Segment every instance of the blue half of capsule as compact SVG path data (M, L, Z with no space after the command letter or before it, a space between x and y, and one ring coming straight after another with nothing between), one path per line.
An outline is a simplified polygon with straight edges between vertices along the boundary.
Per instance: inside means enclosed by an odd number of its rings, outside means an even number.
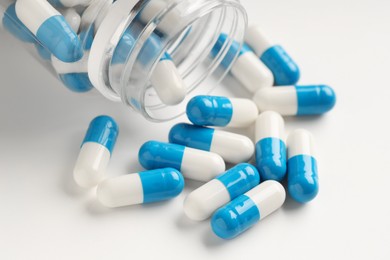
M241 46L239 42L238 42L232 39L229 39L227 34L223 33L221 33L211 51L212 58L213 57L215 57L220 54L221 50L225 48L226 48L227 44L231 43L230 47L221 63L224 68L228 68L232 63L235 59L235 58L240 56L247 52L253 52L251 48L245 43L244 42Z
M180 170L183 158L184 152L185 147L180 145L174 144L165 143L154 141L149 141L144 144L140 148L138 156L140 164L146 169L156 169L169 167L175 169Z
M142 28L140 24L135 24L128 27L123 34L114 52L112 62L114 64L124 64L136 45L138 35L142 32ZM148 38L139 53L138 60L144 66L150 63L159 56L163 48L162 43L160 38L156 33L152 33ZM164 53L160 60L173 60L168 53Z
M276 138L269 137L260 140L256 145L256 164L261 176L262 180L272 180L281 181L284 177L286 173L287 168L286 149L286 145L284 141L280 139Z
M21 41L31 43L37 42L36 41L33 35L30 31L20 20L17 16L16 14L15 7L15 3L12 3L7 9L4 14L2 21L4 28L9 32L15 37Z
M64 62L75 62L81 59L83 55L83 50L82 45L77 35L71 28L62 15L56 15L49 18L41 24L36 34L38 39L55 57Z
M179 123L172 127L169 133L169 142L206 151L210 151L213 135L215 130L210 128L192 125L184 123Z
M229 193L231 201L232 200L250 190L256 186L260 183L260 177L259 173L256 168L252 165L247 163L241 163L230 169L225 173L221 175L216 178L218 180L225 186Z
M94 142L100 144L104 146L108 149L111 154L115 145L117 137L119 133L119 129L117 124L114 119L108 116L103 115L97 117L92 120L90 124L82 145L88 142Z
M315 158L311 156L307 155L298 155L293 157L288 160L288 191L291 197L296 201L300 203L306 203L310 201L316 197L318 193L319 189L317 163Z
M92 83L91 83L89 78L88 73L69 73L65 74L60 74L59 76L64 85L73 92L82 93L90 91L93 87Z
M39 43L34 43L35 46L38 54L42 60L48 61L51 60L51 55L50 51L49 51L43 46Z
M291 85L295 85L299 81L300 75L300 71L298 66L282 47L278 45L275 45L266 50L261 56L260 59L272 72L274 76L276 86Z
M336 102L336 95L333 89L326 85L313 85L311 86L295 86L297 95L298 105L298 110L297 115L314 115L321 114L325 113L329 111L335 106Z
M160 169L142 172L139 173L140 178L142 183L144 203L148 203L162 201L170 199L175 197L181 193L184 187L184 179L181 173L175 169L171 168L163 168L165 169Z
M224 97L212 96L196 96L190 100L187 105L186 112L189 119L193 124L203 126L219 126L223 127L229 124L232 118L233 114L233 107L231 102L228 98Z
M211 225L212 229L217 236L224 239L231 239L237 236L255 224L260 220L260 212L258 208L254 202L249 197L245 195L241 195L228 204L216 211L211 220Z

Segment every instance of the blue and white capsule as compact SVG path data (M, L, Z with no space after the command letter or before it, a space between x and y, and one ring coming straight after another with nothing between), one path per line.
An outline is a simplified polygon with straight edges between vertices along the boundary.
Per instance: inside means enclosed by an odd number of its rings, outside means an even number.
M319 187L317 163L315 154L314 141L312 135L307 131L299 128L290 134L287 141L288 151L288 178L287 182L289 195L296 201L300 203L306 203L314 199L317 195L319 191Z
M260 114L256 121L256 125L255 129L256 135L256 166L260 173L262 180L273 180L280 181L285 177L287 169L287 151L284 139L284 121L280 114L272 111L267 111Z
M214 233L219 237L223 239L232 239L239 235L275 211L283 205L286 195L285 191L282 185L276 181L270 180L262 183L246 193L238 197L223 207L216 211L211 220L211 226Z
M169 200L179 195L182 191L184 187L184 179L181 173L175 169L171 168L164 168L136 173L108 179L105 180L98 185L97 192L97 198L104 206L113 208L118 207L151 203Z
M227 171L223 174L214 179L193 191L188 195L184 202L184 211L187 217L196 221L201 221L209 218L212 214L216 210L237 197L252 189L260 183L260 175L255 167L246 163L239 164Z
M306 86L287 86L261 89L254 95L253 99L260 111L269 111L269 110L277 112L283 116L294 116L317 115L323 114L331 110L336 105L336 95L333 89L326 85L310 85Z
M251 139L245 136L224 131L217 130L210 128L183 123L179 123L172 127L169 133L169 142L193 148L215 153L219 155L227 162L234 164L236 164L249 161L252 157L254 153L254 145Z
M238 57L234 63L231 67L231 73L249 92L254 93L260 88L269 87L273 87L274 79L272 73L258 58L252 50L248 45L244 43L241 48L239 43L233 39L229 39L226 34L221 34L218 39L211 52L214 57L218 55L225 46L231 41L231 45L228 51L226 56L222 62L222 66L226 68L230 66L233 61L233 59L238 52Z
M249 27L246 33L245 40L252 49L253 49L260 59L272 72L275 80L274 85L279 86L288 85L292 85L296 84L299 80L300 76L300 71L298 66L293 60L281 46L272 44L264 35L262 31L259 26L254 25Z
M187 105L186 112L189 119L194 125L205 126L234 127L247 127L254 123L258 115L258 110L255 103L249 99L231 98L216 96L208 96L200 95L191 99Z
M15 7L17 16L23 23L51 53L60 60L66 62L74 62L82 58L83 54L83 51L81 43L76 33L72 29L63 16L45 0L18 0Z
M191 148L179 145L153 141L148 141L140 148L138 157L140 163L144 168L149 170L170 167L178 170L183 174L185 178L206 182L211 180L225 171L225 161L217 154Z
M156 21L157 19L156 26L156 30L158 34L162 35L166 34L167 35L176 35L178 32L173 31L173 28L178 28L178 25L182 24L182 15L179 10L179 8L172 8L170 1L162 0L153 0L143 7L139 14L139 20L144 24L148 24L151 20ZM160 15L163 10L169 10L169 12L162 16Z
M53 6L59 8L69 8L79 6L87 6L94 0L48 0L49 3Z
M185 84L171 56L165 51L160 58L163 47L161 43L161 38L156 33L152 33L143 46L138 56L135 68L140 68L141 72L145 66L146 67L150 66L155 60L159 58L150 77L150 81L162 103L171 106L181 103L185 98L187 91ZM138 36L142 31L144 29L141 24L133 24L126 29L114 51L112 64L122 64L126 62L136 44Z
M75 182L80 186L86 188L91 188L97 185L104 177L106 170L108 164L116 142L119 131L118 126L114 119L108 116L99 116L94 119L91 122L81 147L80 151L74 170L73 174Z
M76 62L68 63L63 62L53 56L51 58L52 64L60 79L66 87L72 91L80 93L87 92L94 88L88 76L88 64L89 52L85 51L82 59Z
M15 0L4 0L7 1L3 3L4 8L5 6L5 11L1 20L4 27L7 31L11 33L14 37L23 42L31 43L35 43L36 41L34 38L34 36L30 31L19 19L16 14L15 7Z

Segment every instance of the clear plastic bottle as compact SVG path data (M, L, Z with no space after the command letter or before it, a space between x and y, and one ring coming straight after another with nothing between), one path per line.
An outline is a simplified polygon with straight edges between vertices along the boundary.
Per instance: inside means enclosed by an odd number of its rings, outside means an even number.
M233 41L242 42L247 24L246 12L238 0L68 0L49 0L52 6L67 18L67 22L75 33L82 47L82 54L74 53L75 62L64 61L63 57L56 57L39 38L23 25L15 11L15 0L0 0L0 22L5 30L12 34L52 72L72 91L85 92L96 89L108 99L118 102L122 102L152 121L164 121L172 119L182 114L189 99L195 95L209 93L231 68L220 65L224 59L234 60L238 54L231 51L230 47ZM177 105L167 105L162 102L151 82L152 76L158 63L166 54L171 57L186 87L186 98ZM209 55L221 33L227 33L229 40L217 54ZM34 5L46 0L22 0Z

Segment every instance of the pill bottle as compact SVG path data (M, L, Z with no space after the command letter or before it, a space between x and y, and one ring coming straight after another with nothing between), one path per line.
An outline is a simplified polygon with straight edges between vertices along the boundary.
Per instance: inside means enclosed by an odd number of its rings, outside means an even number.
M242 43L247 24L247 16L245 10L238 0L76 0L49 0L50 5L65 17L70 8L79 15L79 21L68 21L68 25L77 24L73 29L82 47L82 54L74 52L74 61L67 60L51 51L42 40L22 23L14 0L0 0L0 21L4 29L15 36L50 72L54 74L70 89L77 92L87 92L95 88L105 97L113 101L121 102L141 114L147 119L153 121L165 121L173 119L183 114L189 99L196 95L210 93L229 71L230 67L222 64L231 64L238 55L230 48L232 44ZM166 105L160 98L151 82L156 67L166 56L170 57L185 85L185 99L174 105ZM222 32L229 39L217 53L210 55ZM34 12L34 5L40 10L39 4L46 0L17 0L30 3L28 15ZM49 40L54 39L56 31L51 31L52 35L45 35Z

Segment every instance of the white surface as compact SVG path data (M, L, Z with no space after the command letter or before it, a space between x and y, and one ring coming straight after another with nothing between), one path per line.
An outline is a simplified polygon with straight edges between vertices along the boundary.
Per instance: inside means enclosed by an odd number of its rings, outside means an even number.
M254 93L259 89L268 87L272 87L274 82L274 78L272 73L258 57L252 52L247 52L239 56L237 60L232 67L231 72L234 77L240 81L243 86L245 86L248 91Z
M183 210L187 217L193 220L197 221L201 221L205 220L211 216L213 212L224 205L230 201L230 195L228 191L224 185L218 179L213 179L190 193L186 198L183 205Z
M110 153L108 149L104 146L100 144L93 142L84 143L80 150L78 158L77 158L73 172L74 179L77 184L82 187L86 188L90 188L94 187L105 178L105 176L110 159Z
M16 3L15 10L18 17L31 32L36 35L41 25L48 19L53 16L62 15L45 0L17 0Z
M316 158L315 149L315 144L314 139L311 133L306 130L302 129L297 129L292 132L288 137L287 141L288 155L288 159L289 159L297 155L308 155L313 157Z
M210 147L210 151L220 155L225 161L234 164L236 164L249 161L253 155L255 150L253 141L246 136L224 131L214 130L212 142Z
M130 205L142 204L144 200L143 187L141 179L139 173L134 173L112 178L106 179L98 185L97 192L97 198L104 206L111 207L119 207L123 206Z
M234 127L243 128L251 126L256 119L258 114L258 110L255 103L249 99L235 98L231 98L230 101L232 105L233 109L233 111L231 119L227 127Z
M268 111L261 113L256 120L255 129L255 141L256 143L262 139L271 137L283 140L285 140L285 126L283 118L277 113L273 111Z
M276 87L260 89L254 96L253 99L257 106L260 111L264 111L271 110L279 113L284 116L296 115L298 111L298 100L295 86L284 86L282 87Z
M156 92L163 103L169 105L176 105L180 103L184 100L187 93L185 85L175 65L172 60L165 59L159 62L156 66L151 77L151 82L154 87Z
M262 183L246 193L244 194L247 196L255 203L258 208L260 212L260 220L262 220L269 215L281 207L285 201L286 197L286 193L284 188L278 181L269 180Z
M260 26L256 24L250 24L246 33L245 38L246 43L252 48L258 57L261 57L264 52L271 47L272 47L272 45L268 39L264 34Z
M182 159L181 168L181 172L185 178L198 181L207 182L219 175L225 171L225 163L221 156L217 154L187 147L184 150L184 154Z
M186 180L185 192L172 201L152 205L128 207L110 210L100 207L95 198L93 190L86 192L77 188L72 179L72 170L85 132L91 119L102 113L114 116L122 128L106 175L112 177L142 170L137 161L138 148L146 141L152 139L167 140L167 135L174 122L158 125L146 122L119 104L108 101L96 94L92 96L71 93L20 49L8 35L0 33L0 120L0 202L2 206L0 217L0 259L37 259L41 260L66 259L96 260L115 259L249 259L258 258L270 260L277 259L327 260L332 259L390 259L390 196L389 133L390 89L388 78L390 66L390 0L332 0L322 1L300 0L291 1L285 0L266 1L242 0L248 10L251 22L259 22L271 39L282 44L300 66L302 73L301 84L324 83L334 87L338 96L338 103L333 111L321 117L286 118L287 132L297 128L305 128L312 132L316 140L319 166L320 191L315 200L304 206L298 205L288 198L284 206L238 238L228 242L222 241L212 234L208 221L197 223L187 220L182 209L184 197L200 184ZM233 94L239 95L239 87L231 81L225 83Z

